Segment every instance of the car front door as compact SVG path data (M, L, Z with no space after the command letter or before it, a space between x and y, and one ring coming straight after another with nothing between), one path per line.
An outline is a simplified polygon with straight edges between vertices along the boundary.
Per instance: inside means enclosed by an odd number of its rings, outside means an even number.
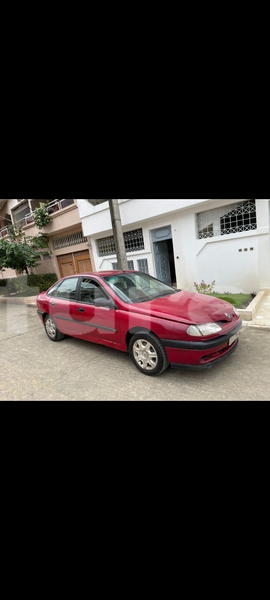
M79 291L79 301L72 306L72 315L77 325L77 335L83 339L102 343L102 341L110 342L113 344L121 344L120 322L119 311L116 306L115 307L99 307L95 305L98 300L104 301L105 304L113 301L98 281L93 278L85 277L80 277L81 281Z
M59 328L60 332L70 335L76 335L76 324L73 318L73 308L77 300L77 289L79 282L79 277L72 277L64 280L57 289L53 296L50 299L50 313Z

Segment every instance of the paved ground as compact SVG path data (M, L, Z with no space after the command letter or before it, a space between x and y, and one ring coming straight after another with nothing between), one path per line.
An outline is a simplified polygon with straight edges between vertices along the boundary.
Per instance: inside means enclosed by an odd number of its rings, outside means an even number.
M141 375L135 368L128 355L103 347L71 338L67 338L58 344L50 342L34 309L21 306L0 305L0 400L28 400L35 401L56 400L60 401L75 400L79 401L96 400L102 401L109 400L142 400L146 401L163 400L193 401L198 400L231 400L262 400L266 401L270 399L270 330L245 328L242 334L239 348L234 355L213 370L199 373L169 370L160 377L152 379Z

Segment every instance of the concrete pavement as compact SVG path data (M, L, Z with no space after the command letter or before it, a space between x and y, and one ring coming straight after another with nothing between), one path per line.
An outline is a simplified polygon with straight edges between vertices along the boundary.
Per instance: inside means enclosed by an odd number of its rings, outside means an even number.
M93 400L104 401L109 400L132 401L205 401L270 400L270 330L244 328L240 341L239 349L229 359L212 370L199 373L175 371L170 369L158 378L148 378L137 371L128 355L110 349L72 338L67 338L55 345L47 337L35 309L24 306L0 305L0 400L19 401L25 400L36 401L89 401Z

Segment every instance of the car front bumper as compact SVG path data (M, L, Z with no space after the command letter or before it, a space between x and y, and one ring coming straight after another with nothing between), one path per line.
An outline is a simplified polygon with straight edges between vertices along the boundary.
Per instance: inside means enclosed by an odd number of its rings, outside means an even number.
M175 369L193 371L198 371L210 369L219 364L225 360L234 353L238 346L240 340L236 340L238 341L231 347L229 351L225 352L218 358L206 363L198 365L189 365L185 364L171 363L171 368Z
M209 369L218 364L230 356L237 348L239 340L239 336L242 326L242 321L240 320L235 328L221 336L206 340L194 341L168 340L161 340L163 345L166 350L170 364L174 368L189 370L200 370ZM231 338L237 336L233 344L229 345Z

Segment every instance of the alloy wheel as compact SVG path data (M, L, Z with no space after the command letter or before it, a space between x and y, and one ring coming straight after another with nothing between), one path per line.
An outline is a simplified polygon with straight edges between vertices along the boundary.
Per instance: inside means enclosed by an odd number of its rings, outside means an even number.
M46 322L46 330L49 336L50 337L54 339L56 336L56 326L54 322L50 317Z
M154 347L151 343L146 340L140 339L142 340L138 340L134 343L133 350L134 357L139 366L144 370L149 371L156 369L158 362L158 355Z

